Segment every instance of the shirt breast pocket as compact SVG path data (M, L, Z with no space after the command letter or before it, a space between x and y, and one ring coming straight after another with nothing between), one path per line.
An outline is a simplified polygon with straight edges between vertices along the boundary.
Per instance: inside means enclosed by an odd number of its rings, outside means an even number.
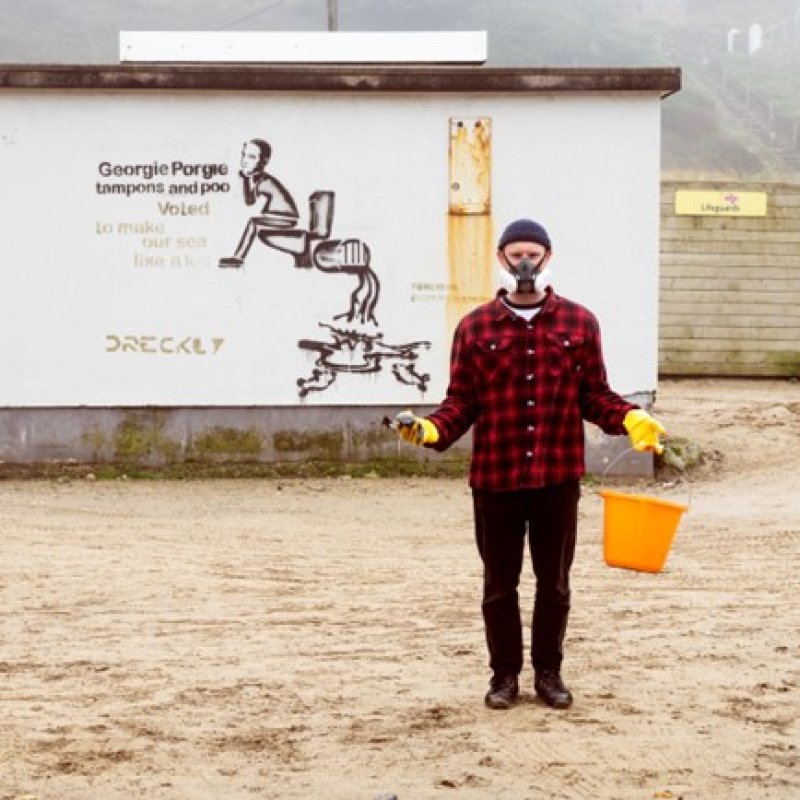
M585 340L583 336L568 333L555 332L548 334L548 368L551 375L570 375L580 379L584 368L585 354Z
M509 374L513 367L513 339L506 337L484 339L475 341L473 350L476 373L480 383L493 381L505 374Z

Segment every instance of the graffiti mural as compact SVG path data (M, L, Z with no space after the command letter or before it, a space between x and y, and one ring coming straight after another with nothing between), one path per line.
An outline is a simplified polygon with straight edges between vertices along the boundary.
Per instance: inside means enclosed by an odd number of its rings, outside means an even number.
M337 327L323 323L318 324L328 330L328 338L320 340L301 340L298 344L301 349L315 354L315 365L309 378L302 378L297 381L300 396L304 397L311 392L324 391L334 382L340 373L361 374L373 374L381 371L387 363L391 363L391 371L397 381L406 385L411 385L424 392L429 380L429 375L417 372L416 365L420 351L430 349L430 342L422 341L393 345L385 343L381 333L369 334Z
M242 266L257 235L266 245L271 243L266 239L271 231L279 231L295 227L299 218L296 205L291 195L281 182L265 171L273 152L269 143L261 139L253 139L243 144L241 155L239 177L241 178L244 200L247 206L261 205L248 222L233 256L219 259L220 268L238 268Z
M427 388L431 375L417 370L420 352L431 348L428 340L389 345L380 330L377 312L381 289L380 281L372 265L372 253L367 243L358 238L334 238L335 193L330 190L317 190L308 195L308 227L299 227L300 215L292 195L280 181L266 171L272 152L270 144L262 139L251 139L243 144L239 171L245 204L256 209L246 225L233 255L219 259L219 267L225 269L242 268L255 242L289 255L294 268L315 270L325 275L349 275L355 283L341 312L334 315L330 322L318 321L325 334L319 339L300 339L298 347L314 358L310 376L297 378L298 394L302 399L312 392L325 392L341 374L374 375L390 367L391 373L399 383L415 387L423 393Z

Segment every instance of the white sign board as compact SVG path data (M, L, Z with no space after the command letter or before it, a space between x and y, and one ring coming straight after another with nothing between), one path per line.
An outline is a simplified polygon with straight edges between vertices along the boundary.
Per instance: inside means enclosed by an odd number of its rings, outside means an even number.
M485 31L381 32L271 32L257 31L235 32L197 31L122 31L120 35L120 60L140 62L195 62L320 63L484 63L487 57L487 37Z

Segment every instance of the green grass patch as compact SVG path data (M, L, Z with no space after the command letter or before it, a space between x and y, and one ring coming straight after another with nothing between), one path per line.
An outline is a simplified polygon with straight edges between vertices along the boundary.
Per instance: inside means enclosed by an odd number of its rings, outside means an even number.
M51 463L27 465L0 464L0 479L56 479L109 481L114 480L172 480L318 478L342 477L361 478L393 478L416 477L443 478L467 478L468 457L456 458L420 461L405 459L376 459L355 463L321 460L275 463L234 462L216 463L183 462L157 467L148 467L131 464L99 464Z

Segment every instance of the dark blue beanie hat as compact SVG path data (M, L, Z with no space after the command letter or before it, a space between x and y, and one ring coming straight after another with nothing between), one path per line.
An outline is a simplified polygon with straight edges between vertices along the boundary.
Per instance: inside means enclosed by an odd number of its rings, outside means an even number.
M517 242L521 241L538 243L545 247L548 251L552 249L550 239L544 227L538 223L529 219L524 218L513 221L505 228L500 237L498 244L499 251L506 245L512 242Z

